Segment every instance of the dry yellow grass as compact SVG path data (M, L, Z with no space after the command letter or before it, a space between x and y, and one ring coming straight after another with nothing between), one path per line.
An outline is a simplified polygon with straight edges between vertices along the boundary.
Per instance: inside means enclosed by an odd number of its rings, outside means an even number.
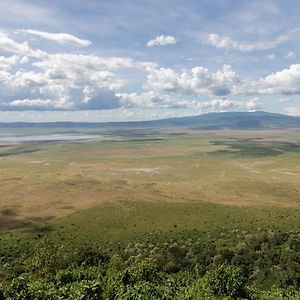
M163 141L116 141L49 143L33 143L9 145L0 148L0 208L2 224L22 224L31 220L55 218L64 216L83 209L107 202L121 204L125 201L141 202L139 201L196 202L201 201L240 206L285 207L298 207L300 202L300 151L286 151L279 155L241 155L238 149L233 149L221 143L228 140L255 139L255 143L292 142L297 139L298 131L235 131L191 132L187 135L175 136L165 133ZM7 209L13 211L13 216L4 214ZM211 144L215 141L221 141L220 145Z

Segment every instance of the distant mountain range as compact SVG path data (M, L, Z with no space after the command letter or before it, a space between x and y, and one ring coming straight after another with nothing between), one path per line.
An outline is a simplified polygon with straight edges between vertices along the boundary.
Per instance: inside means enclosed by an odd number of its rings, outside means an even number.
M173 118L157 120L147 121L121 122L94 123L82 122L56 122L34 123L19 122L5 123L0 123L0 128L78 128L82 127L89 128L108 128L115 127L127 128L140 127L144 128L163 127L181 127L185 128L209 130L224 129L239 129L243 130L250 129L275 129L296 128L300 128L300 117L290 116L274 113L270 113L262 111L258 111L254 112L234 112L212 113L194 116Z

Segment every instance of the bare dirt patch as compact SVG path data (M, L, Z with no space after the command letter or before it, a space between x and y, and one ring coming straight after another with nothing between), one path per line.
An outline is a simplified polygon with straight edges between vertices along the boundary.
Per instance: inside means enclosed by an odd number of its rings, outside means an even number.
M116 171L120 172L142 174L140 173L156 174L160 174L161 172L161 168L157 167L153 168L128 168L120 169L116 169Z
M270 171L277 173L288 175L299 176L300 174L298 173L292 172L288 170L280 169L273 169Z

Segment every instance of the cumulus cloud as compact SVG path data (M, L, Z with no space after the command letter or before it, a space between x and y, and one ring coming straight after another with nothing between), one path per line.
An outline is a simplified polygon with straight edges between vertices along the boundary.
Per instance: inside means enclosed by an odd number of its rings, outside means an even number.
M120 97L122 105L127 108L139 107L140 108L179 108L194 109L205 112L212 111L225 111L232 108L236 108L240 106L240 102L235 102L227 98L223 99L220 98L212 99L205 101L197 99L183 99L177 96L159 93L155 91L147 91L149 92L137 93L117 93L116 96Z
M183 71L182 73L178 73L171 69L166 68L152 69L149 73L147 79L146 88L168 92L197 95L208 95L223 96L232 93L236 85L238 85L240 81L236 74L229 65L224 65L222 69L214 73L210 73L208 69L200 66L192 68L191 71Z
M238 51L245 52L255 51L262 50L266 50L275 48L279 45L288 41L290 37L286 36L281 36L272 41L266 41L260 42L262 41L247 42L249 41L243 42L237 41L228 36L223 37L219 35L214 33L210 33L207 38L206 41L209 45L219 48Z
M231 100L225 99L215 99L208 101L202 101L195 99L183 99L179 97L173 95L165 94L154 91L146 91L148 92L136 93L117 93L116 96L120 98L120 102L123 107L130 108L176 108L201 109L209 110L210 109L221 110L225 110L229 108L234 106L234 104Z
M2 84L0 91L2 95L17 96L21 93L23 93L37 97L41 99L45 98L52 99L52 106L49 102L35 101L19 101L10 103L11 107L24 107L28 106L37 107L47 107L55 109L73 109L86 107L97 108L112 107L104 102L113 103L117 99L114 95L114 92L124 85L124 80L117 78L114 73L102 66L100 57L99 66L90 65L90 67L83 62L76 64L76 57L50 55L46 60L33 63L37 70L18 70L16 73L5 71L0 72L0 81ZM101 94L106 95L106 100L102 98Z
M24 64L24 63L28 62L28 58L26 56L24 57L20 57L16 55L13 55L9 57L0 56L0 71L3 70L11 70L12 67L20 64Z
M271 94L300 94L300 64L293 64L288 69L284 69L275 73L273 73L265 77L258 81L254 81L247 85L245 89L252 93Z
M124 108L141 108L154 109L152 108L161 109L172 109L176 108L187 109L191 109L197 111L198 113L219 112L223 112L233 110L240 110L255 111L263 108L264 104L257 98L254 98L247 101L243 101L233 100L227 97L221 97L213 98L208 100L204 100L198 99L194 97L189 98L185 98L174 95L170 95L161 93L154 91L146 91L148 92L136 93L118 93L115 95L121 99L121 103Z
M147 46L147 47L160 46L164 46L174 44L176 44L177 41L175 37L171 36L167 36L161 35L155 38L148 41Z
M273 94L279 94L283 95L290 94L300 94L300 64L294 64L288 68L266 76L258 80L242 80L232 69L230 65L224 65L222 69L215 72L211 72L206 68L200 66L192 68L190 71L186 70L179 72L169 68L153 68L148 72L147 81L144 86L146 89L160 91L166 93L170 93L183 95L206 96L246 95Z
M133 108L156 109L184 109L191 110L197 113L222 112L233 110L240 111L255 111L264 107L264 104L258 100L258 98L251 99L247 101L243 101L233 100L227 97L223 98L213 98L208 100L204 100L198 99L193 97L189 99L166 94L159 93L154 91L147 91L149 92L135 93L117 93L117 95L121 100L122 107L131 109Z
M291 51L287 53L284 58L287 59L292 60L296 58L296 54L292 51Z
M255 98L250 100L245 103L245 106L248 111L255 111L259 109L262 109L263 107L264 106L262 102L260 102L258 98Z
M120 107L120 98L115 96L115 93L126 84L126 81L118 76L116 72L121 69L132 68L149 71L158 66L150 62L141 62L135 61L129 58L115 57L102 57L94 55L88 55L65 53L57 53L53 54L31 48L27 43L17 43L6 35L2 34L0 41L0 49L14 54L8 57L0 56L0 93L2 100L0 100L0 109L5 110L19 110L23 109L54 110L99 109L109 109ZM18 67L18 65L26 63L25 67Z
M84 39L81 39L73 35L65 33L52 33L41 31L29 29L21 29L21 30L16 31L24 34L28 34L33 35L56 42L60 44L65 44L78 47L87 47L92 44L92 42L88 40Z
M153 68L148 70L147 81L144 86L146 89L159 91L167 93L171 93L184 95L207 96L245 95L256 94L300 94L300 64L294 64L288 68L266 76L258 80L242 80L232 69L230 65L224 65L222 69L215 72L211 72L206 68L199 66L192 68L190 71L186 70L179 72L169 68Z
M156 108L160 107L165 108L175 108L182 107L180 101L177 99L169 95L165 94L161 94L154 91L147 91L149 92L139 93L116 93L116 96L120 98L120 102L123 106L128 108L131 107L152 108Z
M195 101L195 99L192 103L192 107L189 108L195 108L199 109L202 113L213 112L217 111L218 112L224 112L239 107L239 102L228 99L227 98L223 99L215 98L217 99L212 99L208 101Z
M92 54L50 53L31 47L27 42L17 42L4 33L0 33L0 51L9 53L8 56L0 56L0 110L88 110L126 108L172 109L177 108L195 110L203 112L218 111L224 111L234 109L260 110L264 105L256 98L246 101L234 101L229 99L232 95L289 94L300 94L300 64L295 64L286 69L271 74L258 80L241 79L230 65L225 65L217 71L211 71L201 66L196 66L190 69L177 70L169 68L160 68L157 63L136 61L130 58L122 57L103 57ZM129 69L145 73L146 81L143 86L144 90L132 91L126 86L131 77L126 74ZM205 96L207 100L203 100Z

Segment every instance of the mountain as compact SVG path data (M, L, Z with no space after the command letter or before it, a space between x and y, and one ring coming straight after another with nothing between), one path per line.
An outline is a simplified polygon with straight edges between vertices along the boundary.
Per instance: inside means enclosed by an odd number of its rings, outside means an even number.
M163 120L159 120L162 124L166 123L170 125L181 126L187 127L195 129L226 129L224 128L233 129L265 129L296 128L300 127L300 117L289 116L281 114L271 113L260 111L254 112L234 112L212 113L201 115L189 117L176 118Z
M112 127L131 128L136 127L140 128L155 127L183 127L185 128L210 130L215 129L276 129L300 128L300 117L290 116L279 114L260 111L254 112L234 112L212 113L194 116L173 118L157 120L147 121L119 122L96 123L74 122L56 122L34 123L19 122L7 123L0 123L0 128L77 128L81 127L88 128L108 128Z

